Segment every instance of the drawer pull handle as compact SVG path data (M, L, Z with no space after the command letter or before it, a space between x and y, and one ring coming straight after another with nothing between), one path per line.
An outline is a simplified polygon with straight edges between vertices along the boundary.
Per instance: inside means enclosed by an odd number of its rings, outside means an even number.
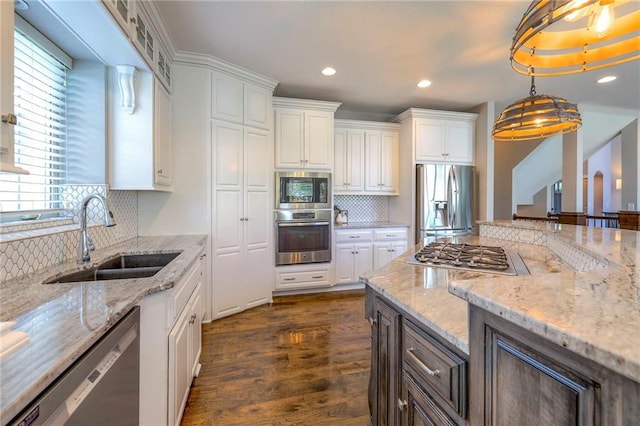
M387 234L386 237L391 238L396 237L396 235L391 234Z
M321 275L319 276L313 276L310 278L315 279L320 279L325 278Z
M297 279L294 277L290 278L284 278L283 281L294 281Z
M354 239L360 238L360 236L356 236L352 235L348 237Z
M404 400L398 399L398 407L400 411L405 411L408 405L408 404L407 400Z
M412 348L410 348L406 350L406 352L413 362L415 362L424 372L430 376L435 377L439 377L440 375L440 370L437 369L433 370L426 366L413 352L416 349Z

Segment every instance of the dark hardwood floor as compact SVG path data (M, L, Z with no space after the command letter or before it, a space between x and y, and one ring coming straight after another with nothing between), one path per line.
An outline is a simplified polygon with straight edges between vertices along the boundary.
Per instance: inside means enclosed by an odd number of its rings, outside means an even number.
M350 291L275 298L273 305L266 305L203 325L202 368L192 387L181 425L366 425L368 420L367 390L370 364L370 327L364 316L364 291Z

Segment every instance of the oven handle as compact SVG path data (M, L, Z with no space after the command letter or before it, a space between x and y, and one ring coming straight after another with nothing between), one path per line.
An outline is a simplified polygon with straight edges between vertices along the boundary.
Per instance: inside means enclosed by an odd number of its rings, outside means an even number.
M323 222L277 222L277 226L280 227L285 227L304 226L320 226L324 225L328 226L330 222L327 221Z

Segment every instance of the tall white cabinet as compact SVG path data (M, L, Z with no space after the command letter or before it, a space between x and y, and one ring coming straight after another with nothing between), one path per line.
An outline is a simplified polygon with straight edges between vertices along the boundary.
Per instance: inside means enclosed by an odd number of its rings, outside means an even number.
M271 302L274 279L273 216L272 218L274 177L273 160L273 141L269 130L271 111L270 94L268 90L220 73L212 73L211 163L212 167L212 318L215 319L236 313L252 307Z

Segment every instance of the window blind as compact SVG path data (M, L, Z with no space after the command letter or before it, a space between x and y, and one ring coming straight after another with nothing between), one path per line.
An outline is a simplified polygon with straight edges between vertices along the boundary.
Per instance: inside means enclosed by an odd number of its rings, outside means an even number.
M66 68L59 60L28 37L19 29L15 29L14 62L14 112L19 120L15 128L15 164L29 171L30 175L20 175L0 174L0 204L2 213L63 209L62 186L66 179Z

